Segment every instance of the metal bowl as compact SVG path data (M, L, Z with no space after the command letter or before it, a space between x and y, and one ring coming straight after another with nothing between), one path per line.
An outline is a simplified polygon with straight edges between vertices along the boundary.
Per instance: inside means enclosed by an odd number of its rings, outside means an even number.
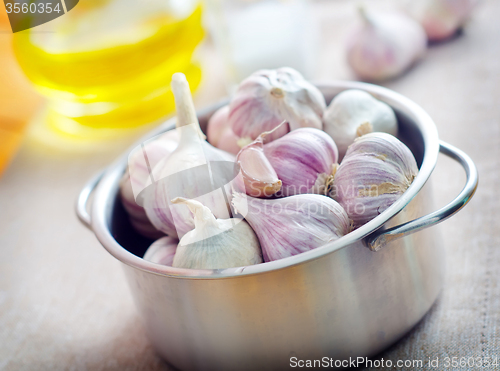
M83 223L90 227L108 252L122 262L128 282L152 343L166 361L181 370L274 370L286 368L301 360L331 360L333 366L341 366L341 360L374 355L398 340L422 318L437 298L443 283L444 256L438 228L429 228L451 216L463 207L474 194L478 180L476 168L468 156L453 146L439 141L436 126L424 110L410 100L390 90L374 85L355 82L333 82L317 84L328 101L343 90L354 88L366 91L390 105L396 112L399 124L399 137L412 150L420 169L418 176L399 200L373 220L338 240L305 253L280 260L246 267L218 270L190 270L158 265L141 259L149 242L132 231L117 195L120 179L127 165L127 152L103 173L91 180L82 191L77 202L77 213ZM452 158L464 167L467 177L465 188L450 204L433 213L429 180L440 152ZM224 103L199 112L200 125L204 129L211 114ZM139 142L175 127L172 118ZM92 191L94 195L90 214L86 211Z

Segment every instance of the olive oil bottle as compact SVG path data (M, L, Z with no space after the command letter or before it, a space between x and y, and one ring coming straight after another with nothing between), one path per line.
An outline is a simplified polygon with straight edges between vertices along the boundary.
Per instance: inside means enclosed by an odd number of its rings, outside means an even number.
M193 90L198 86L201 78L200 66L193 60L193 52L204 36L201 18L202 11L200 3L194 0L103 0L82 1L70 12L44 25L14 34L14 48L19 64L26 75L47 100L47 105L32 125L38 139L46 142L80 144L108 140L148 124L156 123L174 110L173 96L169 87L171 77L174 72L184 72Z

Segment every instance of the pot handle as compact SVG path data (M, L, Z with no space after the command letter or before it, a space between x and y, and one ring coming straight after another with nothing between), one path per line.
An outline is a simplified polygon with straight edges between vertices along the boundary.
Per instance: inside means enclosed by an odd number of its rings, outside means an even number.
M440 141L440 152L460 163L463 167L466 173L466 183L459 195L448 204L435 212L397 226L384 230L379 230L371 234L364 239L364 242L370 250L377 251L384 247L389 242L437 224L447 219L456 213L468 203L476 191L478 184L478 175L476 167L470 157L462 151L446 142Z
M90 197L93 192L97 186L104 174L104 170L93 177L84 187L81 191L77 199L75 209L76 209L76 213L79 219L87 228L91 229L91 217L88 211L88 205Z

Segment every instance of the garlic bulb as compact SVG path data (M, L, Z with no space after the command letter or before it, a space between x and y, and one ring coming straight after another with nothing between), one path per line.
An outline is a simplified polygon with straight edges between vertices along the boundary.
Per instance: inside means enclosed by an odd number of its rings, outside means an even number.
M353 71L363 79L370 80L382 80L397 76L406 70L418 59L423 55L427 47L427 39L424 31L420 24L406 15L394 12L381 13L369 12L360 7L363 23L350 34L347 45L347 60Z
M207 139L213 146L226 151L235 155L239 152L240 148L238 144L238 138L231 129L228 119L229 111L229 106L226 105L215 112L208 121L207 130Z
M159 264L168 266L172 266L175 253L176 253L177 247L179 241L177 239L167 236L157 239L153 244L152 243L145 253L143 259L151 262Z
M258 236L265 262L276 260L294 255L314 249L339 238L350 232L351 228L351 222L342 207L334 200L326 196L311 194L305 194L275 199L266 199L252 198L240 193L234 193L232 202L235 209L243 215Z
M194 216L195 228L183 236L178 246L173 262L173 267L197 269L220 269L245 266L261 263L262 259L259 241L251 227L243 219L216 219L209 208L197 201L177 198L171 201L176 204L182 203L187 204Z
M355 138L372 131L381 132L385 132L393 135L397 135L398 124L395 114L391 107L385 103L378 100L368 93L357 89L351 89L342 92L333 98L323 117L324 127L324 131L330 135L334 140L338 147L340 158L344 156L349 145L352 144Z
M177 130L180 136L179 145L170 155L155 166L151 177L152 182L145 191L145 207L148 218L155 227L171 236L180 238L187 232L194 228L193 216L186 205L172 205L170 200L176 197L184 197L198 200L208 207L217 217L226 219L230 217L230 183L236 175L235 171L234 156L224 151L217 149L204 140L204 136L200 129L186 78L183 74L177 73L172 76L172 90L174 94L177 111Z
M252 143L241 150L237 157L245 183L247 194L256 197L265 197L273 195L280 196L288 196L307 193L326 194L327 189L333 178L332 174L338 159L338 151L333 139L321 130L310 128L300 128L289 133L280 138L264 145L265 138L273 132L267 132L262 134Z
M274 70L260 70L251 75L240 84L237 91L230 104L229 113L229 122L233 131L240 139L237 143L242 147L251 142L264 132L270 131L279 125L285 119L287 123L271 135L270 140L277 139L290 131L302 127L312 127L322 129L322 118L326 105L323 95L317 88L303 78L300 73L291 68L284 67Z
M354 227L359 227L376 217L394 203L409 187L418 173L418 168L414 157L408 147L392 135L384 133L370 133L357 138L349 148L335 175L332 197L340 203L354 223Z
M129 156L127 170L120 182L120 197L123 205L129 216L130 221L133 227L141 234L149 238L156 239L164 234L159 231L150 223L145 211L142 206L143 202L136 199L144 189L150 177L150 170L159 162L170 155L174 151L178 144L179 138L177 131L171 130L144 143L132 151Z
M464 24L467 20L478 0L420 0L410 3L413 9L412 14L415 18L424 28L429 40L434 41L438 41L446 39L450 37L458 31Z

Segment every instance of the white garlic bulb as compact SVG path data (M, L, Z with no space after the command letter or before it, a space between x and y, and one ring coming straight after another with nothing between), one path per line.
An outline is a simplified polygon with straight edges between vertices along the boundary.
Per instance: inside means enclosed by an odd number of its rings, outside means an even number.
M391 12L369 12L360 7L363 21L349 36L347 44L347 61L356 74L363 79L370 80L383 80L397 76L406 70L425 53L427 46L427 38L421 25L411 18L401 13Z
M120 182L120 197L123 205L129 216L130 221L135 230L141 234L149 238L156 239L162 236L162 232L157 230L150 222L143 207L143 202L140 198L140 196L150 178L150 170L163 159L169 156L177 147L179 141L179 137L177 131L171 130L144 143L132 151L129 156L127 170Z
M397 135L398 126L396 117L392 108L384 102L378 100L368 93L357 89L351 89L342 92L333 98L323 117L324 127L324 131L334 139L339 151L340 159L344 156L349 145L353 143L355 138L372 131L379 132L385 132L393 135Z
M174 256L176 252L179 241L174 238L169 236L165 236L155 241L146 251L143 258L145 260L155 263L168 266L172 266L173 262Z
M148 218L155 227L171 236L180 238L187 232L194 228L193 216L186 205L172 205L170 200L176 197L184 197L198 200L208 207L217 217L226 219L230 217L230 197L231 181L236 176L235 171L234 156L224 151L217 149L204 140L204 136L200 129L189 88L188 82L183 74L177 73L172 76L172 90L174 94L177 112L177 131L179 131L180 139L178 146L170 155L155 166L151 177L152 181L145 193L145 208Z
M237 143L239 138L235 135L228 121L229 110L229 106L226 105L215 112L210 118L207 125L207 141L215 147L236 155L239 151L241 149Z
M453 35L462 27L469 17L478 0L420 0L418 1L412 1L410 5L412 9L411 13L415 18L424 28L429 40L434 41L438 41L446 39Z
M332 173L338 160L338 151L335 143L330 136L321 130L310 128L299 128L269 143L263 144L269 133L263 133L252 143L241 150L237 157L245 183L247 194L256 197L267 197L273 195L280 197L307 193L326 194L328 186L333 178Z
M243 215L258 236L261 245L264 261L273 261L308 251L334 241L350 232L351 228L351 222L342 207L335 201L327 196L312 194L304 194L275 199L267 199L253 198L240 193L234 193L232 202L235 209Z
M173 267L196 269L221 269L246 266L261 263L262 259L259 241L251 227L243 219L216 219L209 208L197 201L177 198L171 201L176 204L182 203L187 204L194 216L195 228L183 236L180 241L173 262Z
M370 133L357 138L349 148L335 175L332 197L340 203L354 223L354 227L359 227L376 217L394 203L409 187L418 173L418 168L414 156L407 146L395 137L385 133Z
M281 127L271 135L270 140L278 138L290 131L302 127L322 128L322 118L326 105L323 95L316 87L304 79L302 75L292 68L285 67L274 70L260 70L251 75L240 84L230 104L229 117L229 122L233 131L240 139L238 144L242 147L257 138L261 133L270 131L279 125L285 119L288 124Z

